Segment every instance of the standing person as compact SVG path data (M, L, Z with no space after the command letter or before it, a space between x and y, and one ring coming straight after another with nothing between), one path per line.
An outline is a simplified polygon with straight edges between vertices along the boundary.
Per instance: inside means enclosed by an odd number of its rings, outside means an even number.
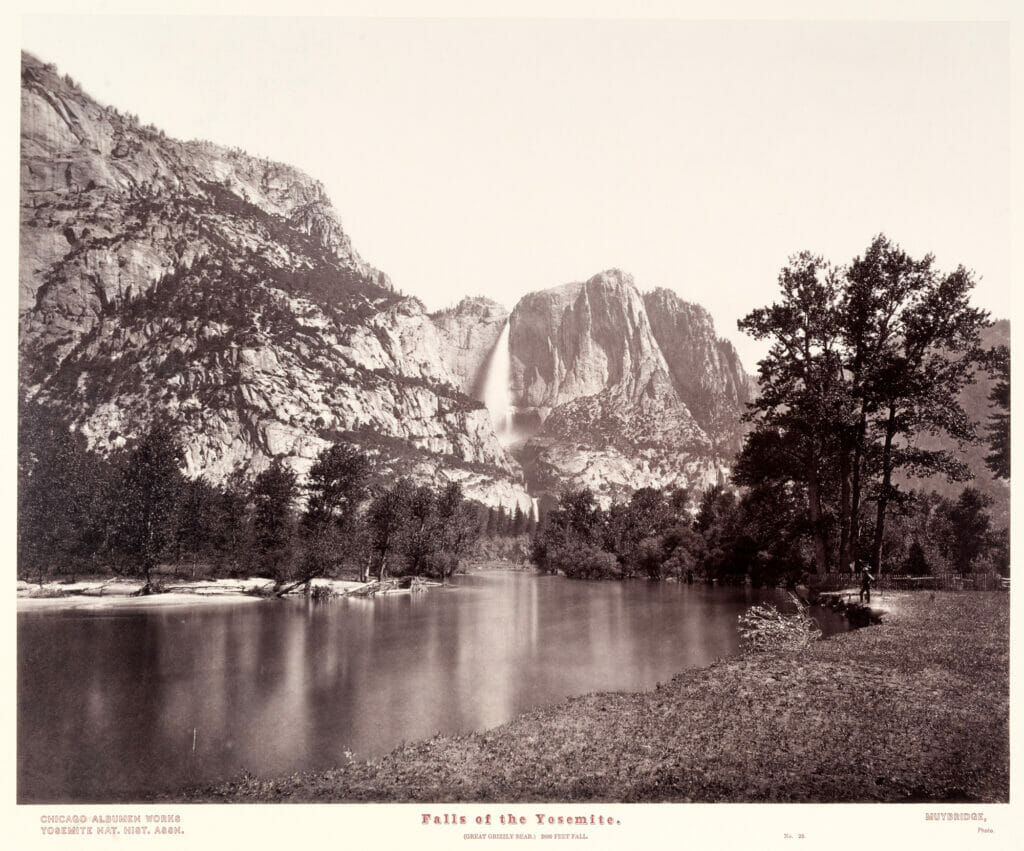
M866 564L862 563L860 575L860 591L859 598L861 602L870 602L870 591L872 582L876 580L870 573Z

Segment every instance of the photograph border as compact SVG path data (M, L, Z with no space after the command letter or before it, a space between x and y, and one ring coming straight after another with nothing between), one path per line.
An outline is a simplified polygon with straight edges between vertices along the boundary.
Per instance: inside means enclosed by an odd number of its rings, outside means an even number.
M513 814L533 824L537 812L583 811L614 819L615 825L587 828L588 840L569 846L590 849L650 847L657 848L851 848L920 845L933 849L1019 847L1022 840L1018 785L1019 755L1011 752L1011 804L623 804L577 803L561 805L498 804L164 805L15 805L17 748L15 733L16 699L13 686L7 700L8 759L3 781L7 804L4 832L10 848L108 847L95 838L45 836L40 832L41 818L53 814L93 816L121 813L178 813L186 830L184 837L137 837L138 841L190 849L244 843L249 847L270 848L301 841L306 847L395 848L509 847L514 840L465 840L462 825L423 825L423 813L466 815L468 824L480 817ZM718 4L704 2L600 3L520 3L515 10L495 3L386 3L244 3L219 1L212 3L145 2L146 11L231 14L232 10L289 15L317 12L340 16L400 17L569 17L798 20L1006 20L1011 27L1012 197L1011 271L1016 279L1020 264L1022 162L1020 157L1022 69L1024 61L1023 17L1011 2L861 3L825 4L786 2ZM20 3L15 13L5 13L8 66L0 85L6 107L8 204L4 256L11 271L18 265L17 170L19 97L15 67L20 51L21 15L82 13L81 3ZM1017 705L1021 611L1011 595L1011 744L1020 742ZM10 486L4 489L10 563L15 566L15 451L6 452ZM10 407L10 434L17 435L17 350L11 345L11 361L1 373ZM9 600L12 616L6 619L8 682L15 683L16 604ZM17 341L17 285L8 285L6 318L13 323L12 340ZM99 13L139 10L139 4L90 2ZM994 834L979 833L979 818L929 818L930 814L979 814ZM1011 552L1018 551L1017 500L1012 501ZM130 836L109 847L131 848ZM1016 295L1007 310L1015 321Z

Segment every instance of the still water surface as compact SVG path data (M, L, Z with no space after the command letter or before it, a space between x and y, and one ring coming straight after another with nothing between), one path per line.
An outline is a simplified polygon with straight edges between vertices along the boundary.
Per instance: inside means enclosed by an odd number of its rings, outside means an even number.
M525 710L593 690L647 690L685 667L702 666L738 650L737 616L755 601L785 599L780 591L638 582L586 582L514 572L488 572L458 578L458 588L372 600L346 599L317 603L302 600L147 609L106 609L23 612L18 615L18 796L21 803L132 801L147 793L231 777L246 769L262 776L325 768L344 763L347 751L359 759L383 754L404 741L495 726ZM845 621L833 618L823 625L826 631L845 629Z

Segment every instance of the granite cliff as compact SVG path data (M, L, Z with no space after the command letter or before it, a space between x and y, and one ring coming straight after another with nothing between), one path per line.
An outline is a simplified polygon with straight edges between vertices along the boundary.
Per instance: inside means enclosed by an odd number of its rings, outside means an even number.
M489 361L510 313L500 304L486 297L471 297L464 299L453 309L438 312L431 315L445 350L445 362L461 390L479 401L483 401L484 382Z
M732 457L741 447L743 435L740 419L754 395L752 382L745 372L734 348L728 340L717 337L711 315L702 307L685 301L672 291L660 288L644 295L644 301L653 334L663 353L675 388L697 422L712 442L716 451L726 457Z
M628 274L611 269L582 281L527 295L515 306L510 318L511 375L512 395L522 443L515 447L533 491L552 493L565 482L592 487L603 502L626 497L636 487L677 485L699 487L712 483L727 470L730 449L740 440L739 416L750 385L730 345L716 338L709 314L662 289L643 297Z

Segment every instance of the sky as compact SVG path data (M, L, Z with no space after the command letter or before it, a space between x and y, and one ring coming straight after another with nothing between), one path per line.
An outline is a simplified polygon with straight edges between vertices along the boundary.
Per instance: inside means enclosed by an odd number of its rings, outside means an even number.
M1010 316L1010 43L1007 23L708 22L673 20L412 19L233 17L22 17L22 46L75 78L95 99L133 113L180 139L202 138L295 165L323 182L359 254L435 310L469 295L486 295L510 307L526 292L581 280L614 266L630 273L642 291L665 286L711 310L718 333L734 342L750 372L766 348L737 331L736 320L775 299L777 274L789 255L808 249L838 263L849 262L881 231L916 256L931 251L943 271L964 264L977 277L976 303L998 316Z

